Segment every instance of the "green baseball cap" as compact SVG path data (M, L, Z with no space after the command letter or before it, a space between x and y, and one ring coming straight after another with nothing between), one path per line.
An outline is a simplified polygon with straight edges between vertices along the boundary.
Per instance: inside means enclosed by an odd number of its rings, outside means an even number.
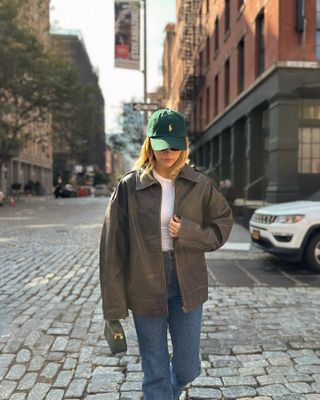
M147 136L150 137L151 143L153 150L162 150L170 148L175 148L181 150L186 150L186 145L187 125L185 117L180 113L168 108L158 110L152 114L148 122L147 129Z

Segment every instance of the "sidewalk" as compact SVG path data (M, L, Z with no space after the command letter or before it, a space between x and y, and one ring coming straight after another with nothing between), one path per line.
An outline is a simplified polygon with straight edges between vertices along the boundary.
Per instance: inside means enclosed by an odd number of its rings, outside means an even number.
M228 260L232 260L236 259L240 260L266 260L274 258L272 255L253 245L252 245L249 231L240 224L234 223L230 236L228 240L221 248L214 252L210 252L206 253L206 259Z
M249 231L245 228L239 224L235 223L234 223L228 240L226 244L220 249L225 250L230 250L249 251L251 247L251 243Z

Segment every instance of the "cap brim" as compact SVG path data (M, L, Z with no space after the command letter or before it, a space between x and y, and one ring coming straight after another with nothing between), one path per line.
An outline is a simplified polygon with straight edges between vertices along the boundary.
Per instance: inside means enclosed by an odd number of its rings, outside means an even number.
M152 149L157 151L164 150L170 148L175 148L181 150L186 150L186 138L184 137L178 137L168 136L170 137L162 138L158 138L160 137L154 138L150 137Z

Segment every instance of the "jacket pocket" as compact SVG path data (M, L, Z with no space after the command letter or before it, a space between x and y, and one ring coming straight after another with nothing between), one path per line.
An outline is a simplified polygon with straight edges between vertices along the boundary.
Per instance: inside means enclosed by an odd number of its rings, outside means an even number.
M199 287L208 285L208 278L206 262L205 257L203 252L187 252L183 251L177 255L179 265L181 273L182 284L186 291L192 291Z

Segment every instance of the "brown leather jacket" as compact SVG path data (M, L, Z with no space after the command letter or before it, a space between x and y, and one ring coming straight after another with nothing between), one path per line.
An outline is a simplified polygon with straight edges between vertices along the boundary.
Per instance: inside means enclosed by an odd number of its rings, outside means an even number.
M101 235L100 252L100 278L104 319L125 319L128 315L128 308L140 315L168 315L166 280L162 256L160 216L161 204L161 184L152 177L145 177L142 182L139 177L142 169L128 173L120 180L109 202L106 212ZM232 213L225 199L210 179L186 164L180 172L175 181L175 196L174 213L182 219L178 238L174 239L174 244L177 272L183 303L183 310L187 313L208 299L208 278L204 252L218 249L228 238L232 225Z

